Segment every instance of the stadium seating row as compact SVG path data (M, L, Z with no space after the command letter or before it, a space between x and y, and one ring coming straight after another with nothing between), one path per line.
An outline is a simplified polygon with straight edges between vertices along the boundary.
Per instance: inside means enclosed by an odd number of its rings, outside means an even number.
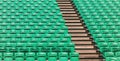
M58 61L56 60L63 61L69 61L67 60L74 61L78 61L78 56L77 58L78 54L79 53L71 53L69 54L65 52L62 52L58 54L54 52L50 52L46 54L47 53L41 52L36 53L32 52L23 53L21 52L12 53L8 52L6 53L2 53L4 54L0 53L0 60L9 61L14 61L12 60L19 61L25 61L23 60L30 61L36 61L34 60L39 61L47 61L45 60L52 61Z

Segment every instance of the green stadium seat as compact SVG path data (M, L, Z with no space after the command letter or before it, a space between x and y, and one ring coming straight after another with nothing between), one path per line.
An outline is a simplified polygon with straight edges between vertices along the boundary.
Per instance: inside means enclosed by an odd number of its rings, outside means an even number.
M59 53L59 61L68 61L68 53L64 52L60 52L62 53Z
M120 56L120 52L115 52L115 56L118 57Z
M13 61L13 53L4 53L4 61Z
M120 51L120 47L108 47L110 48L112 52L116 52Z
M18 52L19 53L15 53L15 61L24 61L24 53Z
M49 53L48 54L48 61L57 61L57 53L51 52Z
M35 53L31 52L27 52L29 53L26 53L26 61L35 61L35 57L34 59L35 56Z
M74 52L72 53L70 53L70 61L79 61L79 57L78 59L79 54Z
M69 48L71 52L74 52L75 50L74 46L75 48L74 43L69 43L68 46L68 50Z
M107 57L114 57L115 56L113 52L106 52L103 54Z
M106 61L117 61L117 58L115 57L108 57L107 56Z
M109 46L112 47L118 47L118 43L116 42L109 42Z
M101 42L97 44L99 45L97 46L102 47L108 47L109 46L107 42Z
M47 57L46 53L42 52L38 52L37 55L37 60L40 61L46 61L46 57L47 59L46 55Z

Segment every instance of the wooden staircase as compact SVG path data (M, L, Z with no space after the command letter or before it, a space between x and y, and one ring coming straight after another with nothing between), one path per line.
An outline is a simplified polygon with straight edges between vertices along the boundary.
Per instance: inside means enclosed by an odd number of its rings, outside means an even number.
M68 25L69 33L71 34L72 38L72 40L75 44L76 51L80 54L80 61L103 61L103 57L102 56L98 50L98 48L96 47L94 42L93 39L92 39L90 34L89 33L89 32L86 27L83 21L82 20L82 19L79 15L74 5L71 0L57 0L59 6L64 19L65 19L66 23L67 27Z

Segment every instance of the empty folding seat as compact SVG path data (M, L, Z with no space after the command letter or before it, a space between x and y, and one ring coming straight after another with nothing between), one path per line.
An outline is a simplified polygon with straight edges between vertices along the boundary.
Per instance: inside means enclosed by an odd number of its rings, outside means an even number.
M66 43L70 43L71 42L71 38L62 38L61 37L60 42ZM59 40L58 39L58 41L59 41ZM66 42L66 40L67 40L67 41Z
M102 47L108 47L109 46L107 42L101 42L97 44L99 45L97 46Z
M114 36L111 34L103 34L103 37L106 38L112 38Z
M109 42L114 42L117 41L113 38L106 38L106 41Z
M46 55L47 56L45 52L38 52L37 55L37 60L40 61L46 61L46 57L47 59Z
M99 30L94 30L90 32L93 34L98 34L102 32Z
M29 53L26 53L26 61L35 61L35 53L31 52L27 52Z
M70 55L70 61L79 61L79 54L74 52L71 52Z
M100 50L102 53L107 52L113 51L108 47L100 47Z
M120 52L115 52L115 56L120 57Z
M9 53L4 53L4 61L13 61L13 53L11 53L7 52Z
M116 36L115 34L116 38L120 38L120 34L116 34Z
M112 52L119 52L120 51L120 47L108 47L110 48Z
M117 30L113 30L111 31L115 34L118 34L119 31Z
M69 51L74 52L75 50L74 46L75 48L74 43L69 43L67 48L68 50Z
M59 53L59 61L68 61L68 53L64 52L60 52L62 53Z
M112 47L118 47L118 43L116 42L109 42L109 46Z
M104 36L101 34L93 34L93 36L92 34L93 38L102 38Z
M68 47L67 46L67 44L63 43L58 43L59 49L59 51L64 51L64 48Z
M117 58L115 57L106 57L106 61L117 61Z
M107 40L103 38L95 38L95 42L97 43L104 42Z
M18 52L19 53L15 53L15 61L24 61L24 56L25 58L24 53Z
M51 53L48 53L48 61L57 61L57 53L53 52L49 52Z

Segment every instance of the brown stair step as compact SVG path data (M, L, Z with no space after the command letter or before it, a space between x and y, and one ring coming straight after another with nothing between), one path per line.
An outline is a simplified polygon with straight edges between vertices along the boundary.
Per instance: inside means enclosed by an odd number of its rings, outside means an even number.
M63 14L64 18L66 16L72 16L70 17L74 16L77 16L77 14ZM79 21L80 21L80 20L79 19Z
M83 24L81 23L75 23L71 22L73 23L66 23L67 26L72 25L78 25L79 26ZM73 20L72 19L72 21L73 21Z
M70 6L60 6L60 8L69 8L69 9L74 7ZM68 2L63 2L66 3L70 3Z
M69 20L67 19L74 20L79 20L80 22L79 17L64 17L62 18ZM72 14L73 14L73 13L72 12Z
M72 41L76 44L92 44L92 41Z
M58 4L59 6L64 5L73 5L71 4Z
M69 29L84 29L84 26L68 26Z
M84 54L83 52L83 54L81 53L79 57L82 58L99 58L100 55L97 53L88 53Z
M80 59L80 61L103 61L103 59L98 58L94 59L96 58L93 59L93 58L89 59Z
M73 37L72 40L91 40L90 37L80 37L82 38L78 37Z
M94 50L94 46L92 44L88 44L88 45L83 44L81 45L76 45L75 48L78 49L92 49L93 48Z
M80 32L84 33L82 32L86 32L86 30L76 29L78 30L70 29L68 31L69 33L76 32L80 33Z
M73 7L72 4L57 4L61 7L64 6L69 7Z
M66 10L62 11L63 14L66 13L68 14L68 13L72 14L76 13L73 11L69 11Z
M64 8L59 10L62 10L60 11L67 10L69 11L70 10L75 10L73 9L68 9Z
M65 19L65 21L68 20L66 21L73 20L79 20L81 22L72 22L75 23L79 23L79 24L83 22L78 19Z
M96 53L98 52L94 49L89 50L91 49L88 50L86 49L87 50L80 49L82 50L77 50L75 51L81 54L82 53Z
M81 34L79 33L71 33L71 36L76 37L74 36L79 37L84 36L88 36L88 34L86 33Z
M86 29L82 26L69 26L68 29Z
M80 22L80 20L67 20L64 22L73 22L71 23L76 22Z

